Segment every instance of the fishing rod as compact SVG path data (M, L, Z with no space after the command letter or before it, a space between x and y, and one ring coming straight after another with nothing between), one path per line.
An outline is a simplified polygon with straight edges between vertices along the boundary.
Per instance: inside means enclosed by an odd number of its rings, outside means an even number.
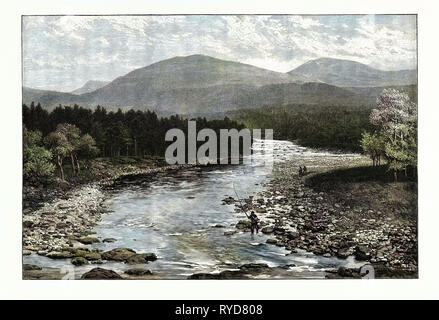
M244 205L243 206L242 201L239 196L237 192L235 187L234 182L232 183L235 194L237 198L240 203L241 208L244 212L246 216L246 217L250 219L249 215L248 215Z

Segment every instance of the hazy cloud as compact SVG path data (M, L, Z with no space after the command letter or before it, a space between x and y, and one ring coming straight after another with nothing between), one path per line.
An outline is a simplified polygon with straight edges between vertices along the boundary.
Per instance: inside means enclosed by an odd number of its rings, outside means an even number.
M24 85L29 87L68 91L78 88L89 80L111 80L132 70L168 58L193 54L205 54L224 59L242 62L277 71L286 72L311 59L329 57L355 60L385 70L416 69L416 17L407 15L351 16L253 16L241 15L236 16L57 16L39 17L27 16L23 18L23 47Z

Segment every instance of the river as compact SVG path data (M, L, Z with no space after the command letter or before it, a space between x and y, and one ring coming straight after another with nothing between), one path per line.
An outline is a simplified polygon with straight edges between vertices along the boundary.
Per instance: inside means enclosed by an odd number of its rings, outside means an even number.
M107 201L110 211L95 228L96 236L101 239L110 238L117 239L112 243L98 243L90 246L104 251L120 247L134 249L137 253L152 252L158 256L158 260L148 263L147 267L159 278L172 279L184 279L195 273L212 273L224 270L232 270L243 264L250 263L265 263L272 267L286 266L283 272L269 278L324 278L325 270L342 266L351 267L360 265L352 258L344 260L332 257L327 258L301 251L292 253L274 245L266 244L266 240L273 236L261 233L253 235L247 232L240 232L230 235L224 235L228 231L237 231L235 226L238 221L246 218L244 214L235 212L235 205L225 205L222 200L229 196L235 197L235 191L243 198L256 194L261 191L270 174L270 170L266 165L267 155L260 154L247 164L188 169L175 172L159 174L153 177L141 177L124 181L123 185L110 193ZM274 163L297 158L328 156L328 153L309 150L285 141L272 141ZM73 267L68 259L54 260L41 256L34 255L24 257L24 263L60 268L67 265L74 268L76 274L81 274L97 265ZM101 266L121 272L132 267L123 263L107 262ZM255 143L254 148L260 150L260 145Z

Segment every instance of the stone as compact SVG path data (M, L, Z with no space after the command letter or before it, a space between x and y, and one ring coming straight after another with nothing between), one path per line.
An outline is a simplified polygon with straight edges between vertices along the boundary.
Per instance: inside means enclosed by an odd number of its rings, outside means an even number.
M42 268L40 266L32 264L23 264L23 270L28 270L26 271L33 270L42 270Z
M241 220L236 224L236 228L239 229L250 229L251 225L251 224L249 220Z
M235 203L235 199L234 198L229 196L229 197L222 200L224 203L228 205L231 204Z
M82 256L86 259L90 261L94 261L101 260L102 258L101 254L97 252L87 252Z
M274 232L274 228L270 226L268 226L263 228L262 227L261 232L266 234L270 234Z
M132 268L134 269L129 269L124 272L126 274L134 276L140 276L151 275L152 273L149 269L137 268Z
M371 258L370 253L370 252L367 247L363 246L357 246L355 249L354 254L356 259L360 261L366 261L370 259Z
M218 275L218 279L226 280L233 279L244 279L248 278L243 270L227 270L220 272Z
M77 240L79 242L83 244L87 244L86 245L95 243L99 243L101 241L95 237L90 237L90 236L88 237L82 237Z
M117 241L117 239L113 238L106 238L101 242L106 243L112 243Z
M23 222L23 227L28 228L30 228L35 225L34 221L29 219L24 219Z
M347 259L345 258L349 257L350 253L349 252L349 248L342 248L338 250L336 254L337 257L343 259Z
M75 255L76 256L81 256L87 252L89 252L89 249L85 247L65 247L60 251L66 251L71 253Z
M268 244L277 244L278 241L275 239L267 239L266 242Z
M121 261L125 261L132 256L136 254L137 253L133 250L128 248L116 248L105 252L101 254L102 258L106 260Z
M82 257L76 257L72 259L71 262L73 265L78 266L84 265L89 263L88 260Z
M188 277L188 279L197 280L205 280L220 279L220 275L218 274L200 273L196 273L198 274L193 274Z
M286 233L286 237L291 240L297 239L300 235L299 232L291 231L290 231Z
M22 252L22 255L25 256L31 255L32 251L24 249Z
M250 264L245 264L240 266L239 269L248 271L251 270L256 270L269 268L269 266L267 264L263 263L248 263Z
M46 254L46 257L53 259L62 259L71 258L75 255L70 252L66 251L53 251Z
M226 236L230 236L236 234L236 231L232 230L234 231L225 231L224 234Z
M118 279L122 279L122 278L119 274L112 270L101 268L95 268L85 273L81 276L81 279L86 280L107 280Z
M153 261L157 260L157 256L153 253L144 253L140 254L135 254L126 259L126 263L131 264L144 264L150 262L148 261Z
M344 278L357 278L359 277L359 273L358 270L343 267L339 267L337 271L337 275Z

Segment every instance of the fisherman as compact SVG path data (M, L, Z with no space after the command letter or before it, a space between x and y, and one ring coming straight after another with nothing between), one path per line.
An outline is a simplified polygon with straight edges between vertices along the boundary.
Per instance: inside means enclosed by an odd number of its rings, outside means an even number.
M303 170L301 166L299 166L299 176L300 178L303 174Z
M307 168L304 164L303 169L303 174L304 176L307 172Z
M254 234L254 230L255 232L255 229L257 234L259 231L259 220L257 216L254 211L251 211L249 218L251 223L250 227L251 229L251 234Z

